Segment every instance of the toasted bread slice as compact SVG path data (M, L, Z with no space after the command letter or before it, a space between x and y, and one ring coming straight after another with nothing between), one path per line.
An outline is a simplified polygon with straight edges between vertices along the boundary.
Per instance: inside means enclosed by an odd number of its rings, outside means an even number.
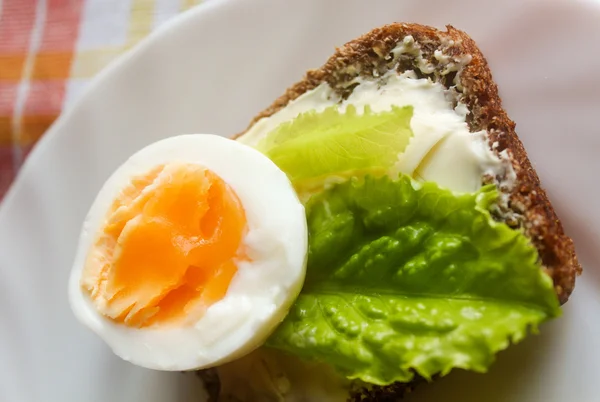
M503 108L487 62L473 40L465 33L450 26L444 31L418 24L394 23L374 30L338 48L333 56L320 68L308 71L304 79L292 86L270 106L255 117L248 128L252 128L259 121L276 113L298 97L322 84L326 83L343 98L348 96L354 88L352 83L357 77L376 78L393 69L399 74L409 70L416 72L419 78L427 78L440 83L454 95L455 101L464 104L468 109L467 122L471 132L487 131L490 149L497 155L509 160L514 172L510 186L506 186L507 177L484 177L484 183L494 182L505 195L503 203L495 213L495 219L508 223L512 228L521 228L538 250L542 266L554 281L554 287L561 303L565 303L573 290L576 276L581 272L572 241L566 234L515 131L515 123L510 120ZM417 379L408 385L398 383L383 387L354 388L348 395L348 401L397 401L423 379ZM214 400L218 400L219 379L214 370L199 373L211 386L211 393ZM419 50L418 57L409 52L396 57L390 53L409 36L411 45Z
M573 242L566 234L515 131L515 125L503 109L497 88L485 58L472 39L464 32L450 26L444 31L418 24L396 23L375 29L337 49L334 55L320 68L308 71L304 79L291 87L270 106L255 117L250 124L249 128L261 119L269 117L303 94L325 82L342 96L348 96L354 87L350 84L357 76L376 77L396 67L398 74L410 69L417 72L420 77L427 77L456 92L456 100L468 107L467 122L471 132L485 130L488 134L490 147L495 154L506 156L510 159L516 178L510 188L503 186L504 177L488 177L483 180L495 182L508 195L507 201L496 214L496 218L516 228L522 228L538 250L543 267L553 280L555 289L561 303L565 303L573 290L576 278L582 271L576 256ZM390 52L408 36L412 37L415 46L419 48L421 60L409 53L393 58Z

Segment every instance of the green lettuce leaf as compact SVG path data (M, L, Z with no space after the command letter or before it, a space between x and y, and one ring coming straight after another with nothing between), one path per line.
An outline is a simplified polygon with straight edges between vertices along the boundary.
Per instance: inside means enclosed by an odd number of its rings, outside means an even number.
M290 122L282 123L265 137L256 148L264 153L284 171L297 187L310 180L316 181L334 173L344 176L344 172L371 170L380 170L390 168L398 159L398 155L404 151L412 135L410 124L413 110L412 106L400 107L393 106L390 111L374 113L368 106L359 114L354 106L349 105L344 112L340 112L337 106L330 107L321 112L311 111L301 114Z
M268 341L268 345L305 358L327 362L347 377L381 385L413 379L414 372L428 378L438 373L446 374L454 367L484 372L493 361L495 353L524 338L529 330L536 331L538 324L561 313L550 277L541 270L536 250L522 233L492 220L487 208L498 198L496 188L488 185L475 194L456 195L431 183L418 184L405 175L396 180L367 177L361 180L353 179L313 197L306 205L309 234L309 250L307 276L302 292L286 318Z

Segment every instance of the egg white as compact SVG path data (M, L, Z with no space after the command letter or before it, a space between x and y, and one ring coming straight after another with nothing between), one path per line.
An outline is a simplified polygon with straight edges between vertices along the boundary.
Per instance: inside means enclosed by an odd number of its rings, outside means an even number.
M302 287L305 275L308 240L305 211L287 177L271 160L251 147L216 135L195 134L172 137L149 145L132 156L111 175L98 194L84 222L69 284L69 301L75 316L104 340L118 356L139 366L161 370L186 370L210 367L230 361L249 353L262 344L284 317ZM236 193L245 211L249 230L243 241L251 261L237 263L238 271L232 280L224 298L210 306L198 322L191 326L134 328L112 321L97 311L92 301L80 284L81 277L86 257L113 201L134 176L145 174L155 166L173 162L196 163L211 170L223 179Z

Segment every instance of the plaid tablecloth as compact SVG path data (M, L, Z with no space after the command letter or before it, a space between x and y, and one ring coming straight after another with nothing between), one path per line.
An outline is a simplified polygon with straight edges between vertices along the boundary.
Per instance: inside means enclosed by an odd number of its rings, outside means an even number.
M202 0L0 0L0 200L5 193L22 163L33 146L56 118L64 107L74 100L91 78L116 57L173 16L197 4Z

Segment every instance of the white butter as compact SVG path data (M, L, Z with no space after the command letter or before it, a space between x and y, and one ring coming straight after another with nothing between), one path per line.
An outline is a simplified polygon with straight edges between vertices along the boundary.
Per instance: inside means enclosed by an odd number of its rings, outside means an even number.
M346 100L342 100L328 84L324 83L312 90L305 93L271 116L258 121L239 141L254 146L265 136L280 124L291 120L301 113L312 110L321 111L337 103L342 111L349 105L354 105L360 112L367 104L375 112L390 110L392 106L413 106L413 116L411 120L411 127L414 135L404 153L400 155L393 173L404 173L424 181L431 181L457 192L473 192L480 188L483 175L487 174L504 176L507 170L511 170L510 162L497 156L489 149L486 131L471 133L466 122L468 110L464 104L458 104L455 109L446 95L447 89L440 84L424 78L419 79L412 70L399 75L393 69L381 77L374 79L357 78L354 82L358 84ZM401 52L414 51L409 40L405 41L393 53L395 59Z

